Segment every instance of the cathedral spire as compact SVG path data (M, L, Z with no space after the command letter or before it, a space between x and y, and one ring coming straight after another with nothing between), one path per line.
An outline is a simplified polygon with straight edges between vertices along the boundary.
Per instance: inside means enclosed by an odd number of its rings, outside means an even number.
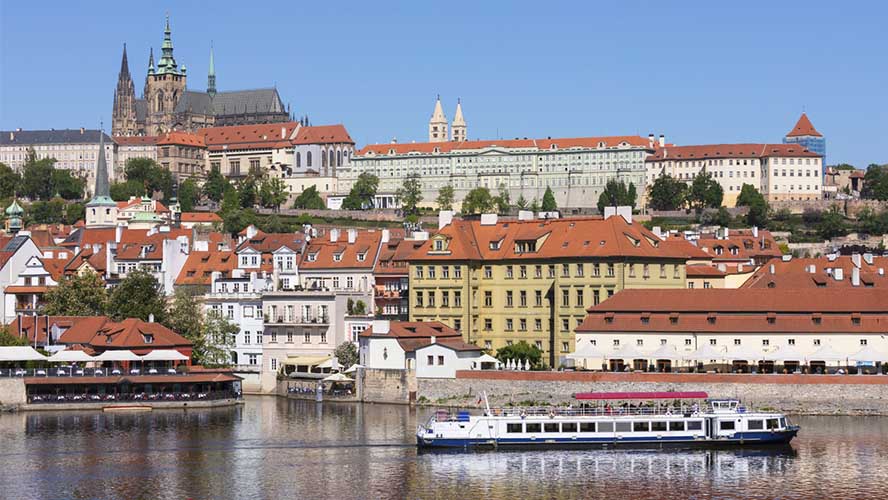
M128 60L127 55L126 46L126 42L123 45L123 52L120 71L119 74L119 78L124 77L129 78Z
M158 73L163 74L167 73L172 74L180 74L177 68L177 64L173 55L173 45L171 39L171 31L169 21L169 16L167 13L164 34L164 40L162 46L162 54L157 66Z
M459 98L458 101L454 117L451 128L452 137L452 141L457 142L463 142L467 140L466 128L467 129L461 106L461 101Z
M448 137L447 129L448 125L446 117L444 114L440 99L440 94L437 97L433 114L429 122L429 142L446 142Z
M211 42L209 62L208 81L207 92L211 98L216 96L216 79L214 63L214 51L212 42Z
M154 74L155 72L155 65L153 53L153 47L151 47L150 50L148 68L148 74Z

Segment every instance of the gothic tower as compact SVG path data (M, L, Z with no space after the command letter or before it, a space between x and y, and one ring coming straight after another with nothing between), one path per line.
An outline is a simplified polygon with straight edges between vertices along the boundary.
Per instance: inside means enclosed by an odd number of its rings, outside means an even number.
M438 95L432 117L429 122L429 142L446 142L448 139L448 123L443 111L440 99Z
M121 66L114 98L112 117L112 135L117 136L130 136L137 135L138 130L136 110L134 85L129 70L126 48L126 44L124 44Z
M95 192L93 198L86 206L85 216L86 220L86 227L114 227L117 222L117 204L110 197L110 189L104 142L104 132L102 128L100 131L100 142L96 169Z
M209 63L207 94L211 97L209 98L214 98L216 94L216 78L214 64L214 56L212 43L211 43Z
M463 142L467 140L467 127L464 119L459 98L458 101L454 117L451 128L452 138L451 140L455 142Z
M153 49L149 62L148 74L146 80L145 98L147 102L147 110L146 131L148 135L159 135L172 130L175 123L174 111L186 88L186 69L184 65L180 69L177 64L173 55L173 45L171 39L171 32L169 19L167 15L161 56L154 68Z

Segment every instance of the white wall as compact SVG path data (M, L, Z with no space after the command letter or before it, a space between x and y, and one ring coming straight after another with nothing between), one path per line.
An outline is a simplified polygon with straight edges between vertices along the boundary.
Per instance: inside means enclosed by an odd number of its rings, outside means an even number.
M368 368L379 369L406 369L406 357L405 353L395 338L362 338L360 341L360 347L359 351L361 364Z
M416 350L416 376L419 378L455 378L455 372L458 370L467 370L472 369L472 363L480 357L480 351L457 351L440 344L433 344ZM443 364L439 364L439 357L443 356ZM432 356L433 364L429 364L429 356Z

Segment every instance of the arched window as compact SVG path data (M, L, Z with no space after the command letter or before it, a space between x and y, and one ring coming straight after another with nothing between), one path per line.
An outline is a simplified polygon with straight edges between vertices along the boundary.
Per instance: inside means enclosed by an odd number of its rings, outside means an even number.
M296 152L295 157L295 165L297 168L301 167L301 157L300 152Z
M163 104L163 100L164 96L162 91L158 91L156 95L155 96L155 112L159 112L162 111Z
M331 149L329 152L329 164L331 167L336 165L335 164L334 159L335 161L334 151Z
M326 154L322 149L321 154L322 163L321 166L322 168L326 168L327 166L327 158Z
M312 155L310 151L306 153L306 165L307 167L311 167L312 165Z
M337 167L342 165L342 157L341 150L339 151L337 151L337 160L336 165Z

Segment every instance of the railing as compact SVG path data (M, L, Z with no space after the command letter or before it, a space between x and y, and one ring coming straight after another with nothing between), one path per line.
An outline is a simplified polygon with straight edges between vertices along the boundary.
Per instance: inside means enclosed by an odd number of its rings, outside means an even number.
M557 417L612 416L616 417L641 416L679 416L690 417L713 412L713 408L707 404L700 404L696 405L686 405L634 406L630 405L583 407L511 407L491 408L489 415L508 417L546 417L553 418ZM435 412L435 421L456 421L457 414L448 410L439 410ZM743 414L752 410L742 405L736 411ZM718 413L724 413L723 409Z
M180 372L171 368L159 369L161 368L135 369L125 370L121 368L80 368L60 367L55 367L51 368L18 368L0 369L0 377L63 377L67 378L76 377L86 378L93 377L115 376L162 375L188 375L188 372Z
M233 366L234 372L243 372L256 373L260 372L261 366L258 364L241 364Z
M164 402L187 401L204 401L226 399L240 399L241 395L233 391L211 391L207 392L187 392L137 393L109 394L87 393L58 395L54 394L30 394L27 399L29 404L89 403L98 403L103 404L121 402Z

